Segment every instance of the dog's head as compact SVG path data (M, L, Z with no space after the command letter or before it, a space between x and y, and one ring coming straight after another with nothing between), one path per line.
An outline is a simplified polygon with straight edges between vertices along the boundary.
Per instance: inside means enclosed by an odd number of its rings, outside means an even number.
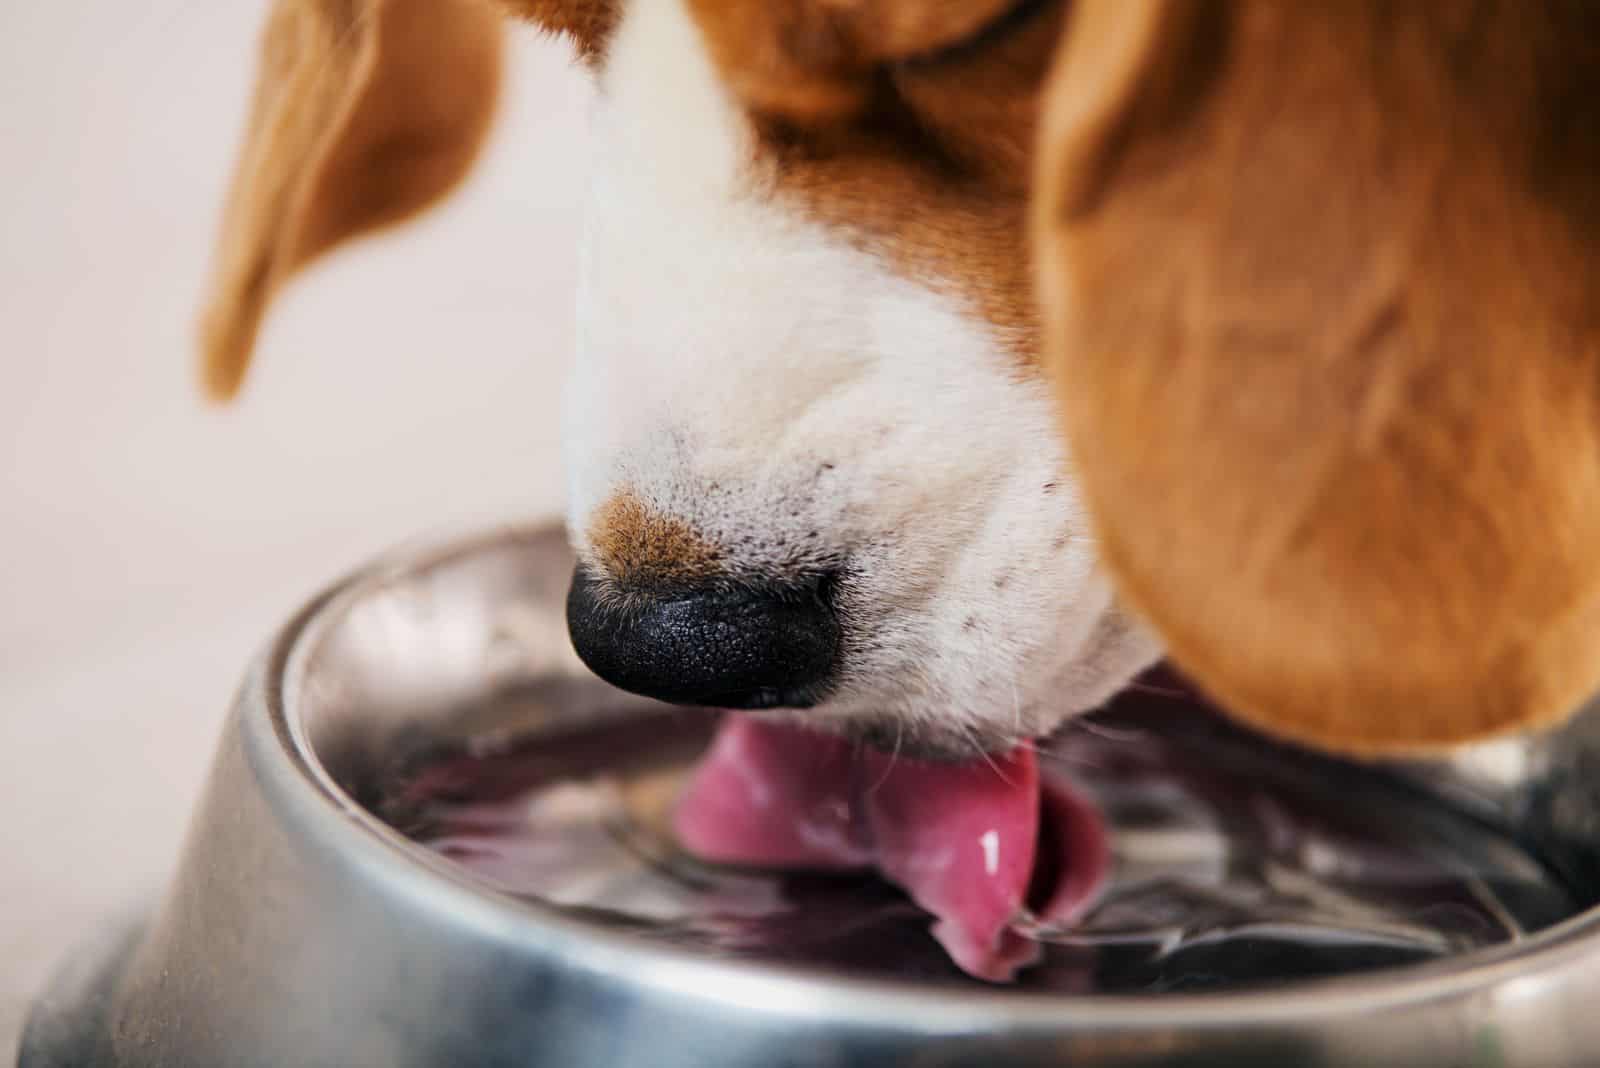
M1036 120L1065 7L1059 3L936 4L925 19L896 21L894 6L647 1L621 5L607 36L592 47L599 88L576 367L566 406L570 524L582 561L569 608L576 648L605 678L654 695L719 706L807 708L806 719L897 744L945 749L1004 748L1104 699L1154 656L1154 645L1117 610L1065 462L1041 365L1026 226Z
M864 737L941 749L997 748L1101 701L1156 654L1156 642L1120 608L1106 570L1199 678L1260 724L1322 744L1365 749L1439 745L1552 716L1597 681L1600 506L1594 412L1593 240L1565 152L1594 157L1570 51L1591 21L1577 4L1519 23L1515 5L1433 2L1417 15L1383 16L1381 4L1265 5L1123 0L504 0L502 6L572 38L597 84L577 359L566 408L570 527L581 558L569 610L578 651L613 682L677 701L783 709ZM261 307L292 270L341 238L421 208L464 173L493 108L495 15L472 0L279 0L254 131L239 178L208 345L214 389L235 388ZM1065 411L1074 464L1056 428Z
M1100 702L1155 656L1155 644L1117 610L1065 461L1041 361L1026 229L1035 127L1065 8L1060 2L940 4L947 12L906 22L819 4L743 4L640 0L623 4L532 4L531 15L575 34L597 84L575 371L567 389L565 443L570 530L581 558L569 610L577 650L603 677L653 696L725 707L804 707L807 719L915 748L1001 748ZM346 195L324 179L319 196Z

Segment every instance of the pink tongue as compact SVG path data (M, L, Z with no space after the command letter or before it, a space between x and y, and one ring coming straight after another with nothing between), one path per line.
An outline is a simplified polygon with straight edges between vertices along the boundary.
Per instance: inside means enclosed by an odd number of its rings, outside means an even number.
M1034 750L1023 746L1005 756L958 765L894 758L818 732L730 716L693 777L675 812L675 830L688 851L713 862L788 868L854 869L873 866L936 918L932 931L958 966L978 978L1005 982L1038 957L1039 947L1010 928L1025 912L1032 886L1040 920L1071 921L1096 892L1109 863L1104 831L1091 806L1060 784L1051 782L1042 790Z

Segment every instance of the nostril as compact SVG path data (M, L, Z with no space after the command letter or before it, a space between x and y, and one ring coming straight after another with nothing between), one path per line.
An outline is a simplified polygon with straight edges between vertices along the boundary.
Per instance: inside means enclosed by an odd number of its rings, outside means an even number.
M622 689L677 703L744 708L806 706L820 699L834 670L841 629L834 608L836 577L822 574L797 583L761 585L718 583L655 593L633 590L616 597L581 566L575 572L568 599L568 628L577 654L596 674Z

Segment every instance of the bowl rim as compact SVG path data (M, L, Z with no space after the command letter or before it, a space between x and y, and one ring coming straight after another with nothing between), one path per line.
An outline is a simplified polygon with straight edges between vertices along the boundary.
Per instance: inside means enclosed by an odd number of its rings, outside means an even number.
M382 586L504 545L560 537L561 525L550 522L512 525L393 550L317 594L279 630L247 677L237 703L246 756L275 812L328 862L383 884L413 907L561 966L615 983L793 1018L932 1034L981 1030L1120 1031L1162 1029L1259 1030L1316 1020L1347 1019L1499 994L1536 995L1571 981L1600 955L1600 905L1522 939L1423 963L1234 991L1074 995L986 986L930 986L883 977L851 975L797 963L710 957L691 949L585 923L557 907L500 891L396 831L362 806L337 783L315 752L298 704L310 656L353 606Z

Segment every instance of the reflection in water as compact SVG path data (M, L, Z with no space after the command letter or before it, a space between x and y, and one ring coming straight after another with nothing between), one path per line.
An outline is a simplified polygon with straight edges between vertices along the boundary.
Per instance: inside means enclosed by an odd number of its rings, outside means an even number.
M1041 752L1044 773L1063 777L1099 802L1112 829L1115 859L1111 884L1085 919L1068 931L1019 920L1019 929L1047 946L1043 961L1018 979L1021 987L1079 993L1217 989L1400 965L1519 938L1588 906L1517 841L1381 774L1279 747L1227 727L1185 696L1127 696L1107 711L1070 725ZM683 854L665 831L671 803L712 728L696 716L637 719L479 755L441 752L411 763L378 808L399 829L503 891L549 902L594 921L723 956L809 964L852 973L953 984L968 983L928 933L928 916L872 876L780 875L713 868Z

